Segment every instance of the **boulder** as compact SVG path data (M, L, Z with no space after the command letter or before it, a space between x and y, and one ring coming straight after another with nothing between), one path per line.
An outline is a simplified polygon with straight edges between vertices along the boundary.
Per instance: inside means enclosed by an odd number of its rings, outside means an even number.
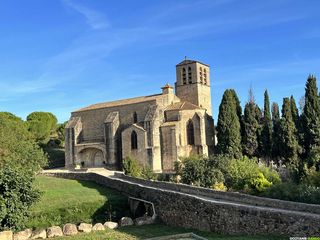
M78 226L78 231L81 232L83 232L88 233L92 231L92 224L82 223Z
M58 226L51 226L53 227L49 227L47 230L47 237L50 238L56 237L63 236L63 234L62 229Z
M45 239L47 238L47 234L45 229L37 229L39 230L34 230L32 234L31 239Z
M140 225L144 225L153 224L154 223L154 219L152 217L148 216L145 216L141 217L134 219L134 224L140 226Z
M13 232L11 231L3 231L1 232L0 233L0 240L12 240L13 238Z
M104 227L110 229L114 229L118 227L118 224L119 223L115 222L108 221L104 223Z
M119 224L121 227L125 226L129 226L134 224L132 219L129 217L122 217L120 220Z
M92 231L100 231L105 230L105 227L101 224L103 223L97 223L92 227Z
M32 230L30 229L26 229L26 230L18 232L13 235L13 240L26 240L30 238L32 234Z
M77 226L74 224L68 223L64 225L63 228L63 233L65 236L69 236L78 234Z

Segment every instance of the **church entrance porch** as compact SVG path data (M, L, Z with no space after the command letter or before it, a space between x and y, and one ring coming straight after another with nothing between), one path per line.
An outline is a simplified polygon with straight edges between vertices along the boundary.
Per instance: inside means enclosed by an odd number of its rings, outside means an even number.
M83 150L79 153L80 157L79 155L81 166L82 167L98 167L105 166L105 163L103 154L101 150L93 148L88 148Z
M106 158L106 154L105 145L100 143L94 143L92 144L79 144L77 147L77 156L75 164L83 168L94 167L105 167L107 163Z

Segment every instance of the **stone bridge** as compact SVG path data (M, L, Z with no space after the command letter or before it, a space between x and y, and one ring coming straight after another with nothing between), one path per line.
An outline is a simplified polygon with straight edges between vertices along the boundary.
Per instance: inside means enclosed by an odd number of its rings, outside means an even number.
M165 224L175 226L219 233L224 234L248 234L296 236L320 236L320 205L307 204L257 197L244 194L227 192L220 192L208 189L186 185L155 181L150 181L129 177L119 173L112 175L108 174L107 171L83 172L57 171L48 170L42 174L53 176L81 180L87 180L95 182L117 190L122 193L130 197L141 199L154 204L155 211L157 215Z

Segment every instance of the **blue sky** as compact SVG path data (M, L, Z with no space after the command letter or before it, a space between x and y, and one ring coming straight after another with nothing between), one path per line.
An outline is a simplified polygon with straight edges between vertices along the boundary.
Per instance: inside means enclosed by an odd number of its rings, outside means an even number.
M309 72L320 78L320 2L316 0L303 1L275 0L262 1L230 0L137 0L133 1L95 0L11 0L2 2L0 8L0 90L0 111L8 111L24 118L32 111L49 111L54 113L60 122L67 120L70 116L70 112L84 106L94 103L157 93L161 91L160 87L167 83L175 84L175 65L186 57L204 62L211 66L211 86L213 114L216 120L221 97L226 88L235 88L243 105L248 99L248 90L252 85L257 103L261 106L263 102L263 91L268 89L271 100L282 104L282 98L293 94L297 101L304 93L304 85Z

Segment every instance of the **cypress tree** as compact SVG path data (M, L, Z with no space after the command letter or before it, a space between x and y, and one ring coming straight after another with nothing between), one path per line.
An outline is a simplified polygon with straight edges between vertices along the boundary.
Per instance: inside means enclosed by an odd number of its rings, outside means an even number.
M296 136L298 141L299 147L299 154L302 158L304 152L303 148L304 142L304 135L303 131L302 118L299 114L295 99L294 99L293 95L291 95L290 100L291 112L293 120L295 124L296 130Z
M244 126L243 145L243 153L249 156L249 157L256 156L258 148L258 139L257 132L258 134L259 123L257 119L259 112L256 104L254 103L253 98L250 97L250 98L249 102L245 105L243 122Z
M320 101L318 93L317 82L316 77L309 75L306 85L305 92L305 98L304 115L303 113L304 119L303 119L306 152L307 151L308 153L313 146L320 146Z
M299 148L296 136L296 130L294 122L292 116L290 102L289 98L284 98L283 100L282 113L282 117L280 123L280 138L281 142L280 155L286 165L287 166L291 166L295 168L299 167L298 156L298 152Z
M240 122L242 118L242 109L240 103L240 101L234 89L230 89L230 91L234 98L234 100L236 104L236 109L237 115L239 119Z
M272 123L270 111L270 105L269 96L267 90L265 90L264 95L264 108L262 124L263 124L262 128L261 137L261 142L260 140L261 148L260 146L262 156L266 157L268 160L271 156L272 152Z
M292 118L294 122L297 129L298 129L299 123L299 114L297 106L294 98L292 94L290 98L290 103Z
M280 156L280 149L281 145L280 136L280 118L279 107L277 103L273 102L272 105L272 123L273 127L272 140L272 156L277 163Z
M232 95L233 95L235 103L236 103L236 109L237 115L239 119L240 125L240 131L241 143L243 142L244 130L243 118L242 113L242 108L240 104L240 101L234 89L230 89Z
M222 154L227 154L233 157L237 158L241 157L241 146L240 125L239 118L237 114L237 110L236 103L234 95L234 90L228 89L224 92L221 103L219 107L219 111L217 127L217 131L218 145L217 143L218 152Z
M305 102L302 120L304 140L304 144L306 155L308 161L308 165L311 166L315 165L319 171L320 165L319 167L320 157L320 99L317 86L317 81L315 76L309 75L306 85L305 92Z

